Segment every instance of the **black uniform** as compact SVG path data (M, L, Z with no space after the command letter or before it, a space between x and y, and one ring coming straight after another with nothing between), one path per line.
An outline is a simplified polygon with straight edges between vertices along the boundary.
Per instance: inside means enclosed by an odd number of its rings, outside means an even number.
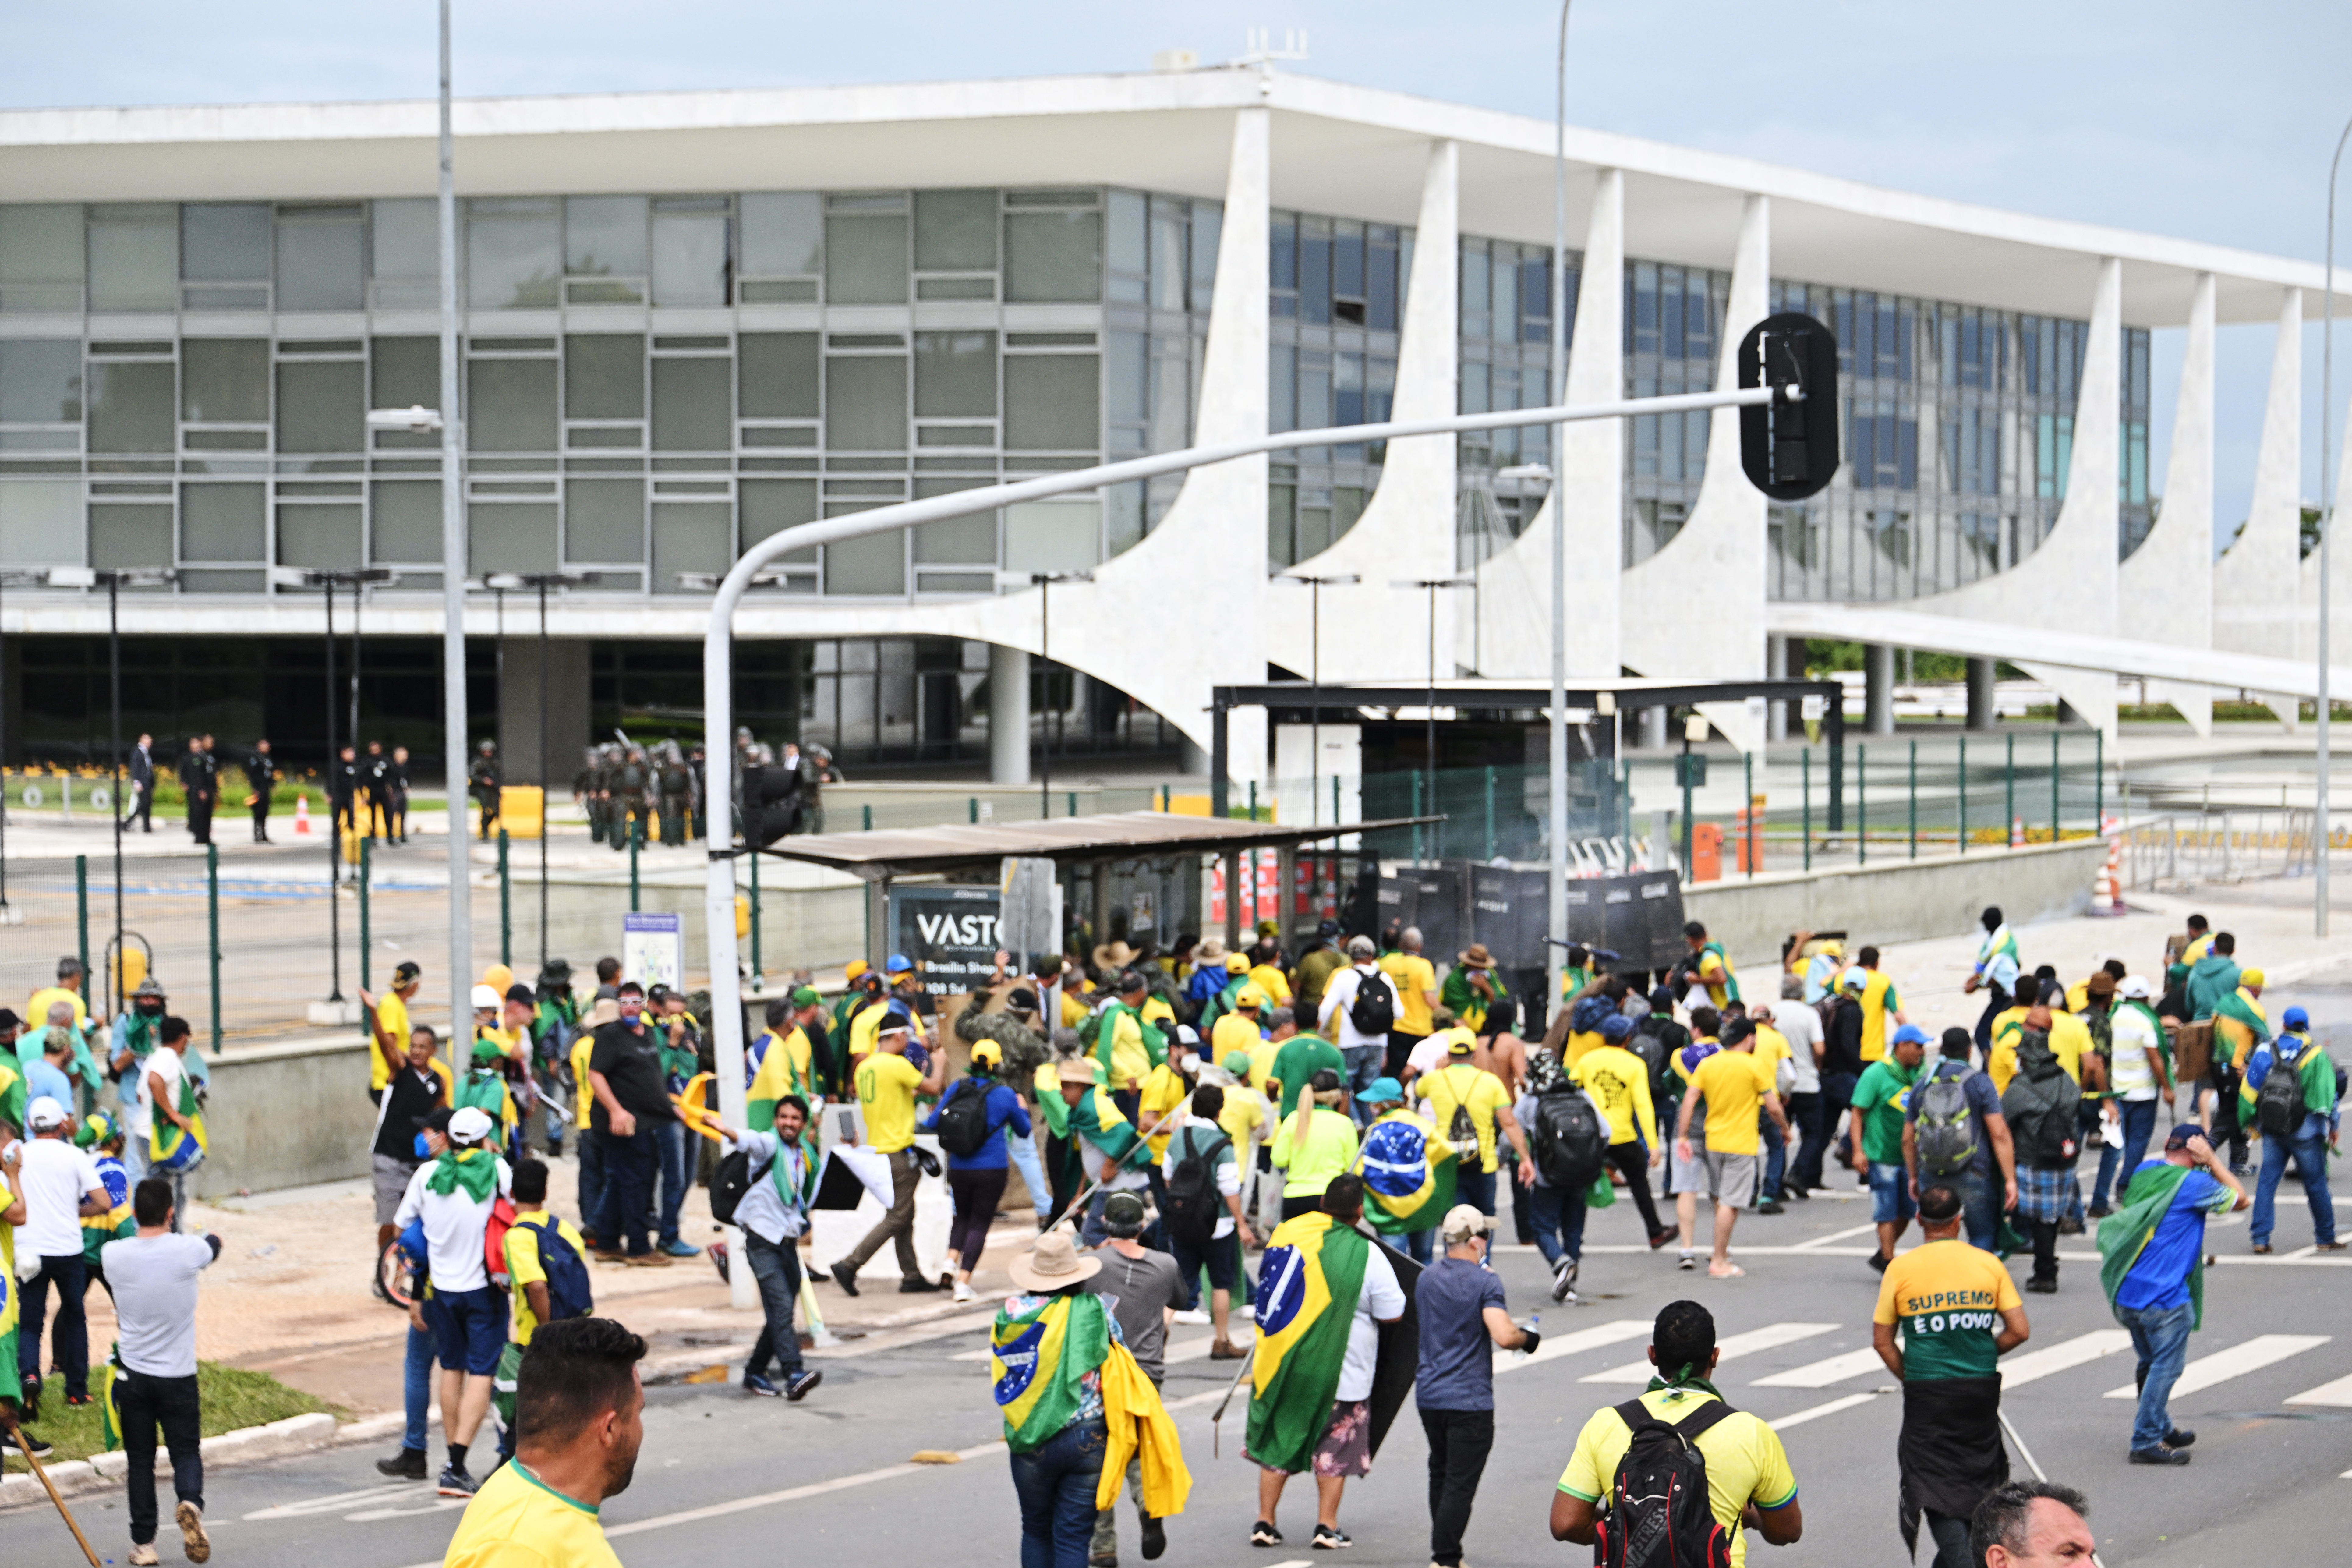
M154 770L151 753L146 746L134 746L130 754L128 767L131 793L121 825L127 829L134 820L141 825L142 831L152 833L152 809L154 778Z
M189 830L195 843L210 844L211 821L217 797L216 764L209 752L193 746L179 761L178 773L186 795Z
M329 768L329 789L335 830L339 833L346 827L355 826L355 798L360 780L360 764L356 758L347 759L338 755Z
M395 757L388 760L384 768L390 809L390 836L394 843L404 845L406 841L406 821L409 802L410 780L407 765Z
M632 749L611 773L614 810L612 845L617 851L626 847L633 836L642 844L646 821L650 810L650 787L653 782L650 770L642 753Z
M477 804L479 813L479 837L487 840L499 816L500 783L499 768L496 756L486 749L476 755L469 772L468 792Z
M708 836L705 764L706 755L703 748L697 746L690 752L688 759L689 783L687 831L689 840Z
M688 822L692 780L685 762L674 747L666 752L658 767L662 843L680 847L688 842Z
M362 829L369 837L390 837L390 758L382 752L380 742L374 742L360 761L361 779L366 796L364 814L360 819Z
M278 778L278 768L273 757L257 751L248 756L244 766L254 794L251 806L254 843L269 843L267 826L271 805L271 795Z

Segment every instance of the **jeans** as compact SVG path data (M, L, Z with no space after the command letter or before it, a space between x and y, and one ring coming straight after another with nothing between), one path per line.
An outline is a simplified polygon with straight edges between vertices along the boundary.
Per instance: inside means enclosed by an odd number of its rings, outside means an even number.
M1517 1182L1516 1160L1507 1152L1503 1155L1497 1174L1498 1185L1507 1190L1511 1202L1514 1236L1519 1245L1536 1245L1535 1219L1530 1194L1532 1190Z
M1853 1092L1858 1083L1858 1075L1824 1071L1821 1075L1821 1110L1823 1147L1822 1152L1825 1155L1833 1143L1841 1112L1848 1109ZM1818 1173L1824 1169L1818 1159L1811 1169ZM1815 1184L1826 1185L1826 1178L1823 1174Z
M1988 999L1985 1008L1973 1030L1973 1042L1980 1056L1989 1056L1990 1046L1990 1032L1993 1019L2013 1005L2008 991L1995 984L1986 985Z
M2110 1208L2111 1184L2119 1171L2127 1187L2129 1175L2144 1159L2154 1131L2158 1101L2152 1099L2140 1101L2117 1101L2120 1121L2120 1146L2112 1141L2104 1147L2095 1184L2093 1207Z
M916 1194L919 1173L910 1147L892 1152L887 1156L892 1181L893 1199L890 1208L843 1261L854 1276L887 1240L895 1243L895 1255L904 1281L919 1279L920 1274L912 1237ZM1101 1194L1097 1194L1097 1208L1090 1211L1088 1225L1095 1225Z
M988 1237L989 1227L997 1212L1008 1183L1008 1173L1003 1168L949 1170L946 1179L954 1202L954 1214L949 1238L949 1250L957 1256L961 1268L967 1273L976 1270Z
M2255 1246L2268 1244L2274 1226L2276 1193L2291 1156L2304 1182L2305 1198L2313 1216L2315 1243L2330 1243L2336 1239L2335 1215L2326 1174L2326 1124L2323 1118L2307 1115L2294 1133L2283 1137L2267 1133L2263 1140L2263 1159L2252 1213L2251 1239Z
M1033 1137L1017 1134L1007 1128L1003 1134L1006 1140L1012 1164L1019 1173L1031 1196L1036 1216L1041 1221L1049 1218L1053 1213L1051 1192L1035 1142Z
M1011 1454L1011 1471L1022 1521L1021 1568L1086 1568L1096 1521L1095 1499L1108 1445L1107 1426L1100 1415L1076 1422L1031 1452Z
M70 1256L41 1256L38 1272L23 1284L17 1364L22 1376L38 1377L41 1365L40 1342L49 1286L55 1283L59 1298L56 1316L50 1327L51 1363L63 1375L68 1398L88 1394L89 1348L84 1300L89 1283L88 1268L79 1253Z
M421 1453L427 1451L428 1408L434 1393L435 1337L429 1330L417 1329L413 1323L408 1327L404 1364L404 1405L405 1420L403 1440L403 1449Z
M614 1244L601 1230L606 1180L604 1152L606 1136L583 1126L577 1132L578 1163L577 1205L588 1230L598 1247L610 1247Z
M1981 1560L1975 1555L1969 1543L1969 1520L1923 1510L1927 1528L1937 1551L1929 1568L1982 1568Z
M659 1241L666 1246L680 1240L680 1209L692 1173L688 1160L687 1131L682 1122L671 1121L656 1124L653 1129L660 1184L658 1217Z
M1494 1442L1494 1412L1423 1409L1419 1412L1427 1439L1432 1561L1444 1568L1458 1568L1463 1556L1463 1541L1480 1479Z
M159 1377L126 1371L116 1380L127 1472L131 1534L133 1544L152 1544L159 1529L154 1462L158 1426L171 1458L175 1498L203 1508L203 1468L200 1447L199 1400L196 1376Z
M1432 1263L1434 1250L1433 1241L1437 1233L1434 1228L1404 1233L1402 1237L1407 1254L1414 1262L1426 1268Z
M2115 1308L2115 1316L2128 1329L2137 1359L2137 1372L2142 1382L2131 1440L2134 1450L2158 1448L2172 1427L2168 1410L2168 1395L2183 1367L2191 1325L2193 1305L2185 1301L2177 1307L2147 1309Z
M1937 1178L1935 1183L1950 1186L1961 1199L1964 1232L1970 1246L1991 1252L1997 1247L2002 1193L1994 1186L1990 1178L1966 1173L1955 1177ZM1921 1183L1923 1192L1929 1183L1924 1176Z
M1759 1134L1765 1157L1759 1202L1778 1202L1780 1196L1780 1184L1785 1173L1787 1159L1786 1143L1778 1123L1767 1113L1759 1115Z
M1556 1267L1563 1257L1580 1260L1587 1210L1584 1192L1539 1184L1526 1191L1531 1205L1535 1243L1548 1265Z
M1370 1120L1360 1103L1362 1093L1384 1072L1387 1051L1385 1045L1366 1045L1341 1047L1346 1069L1346 1087L1349 1090L1351 1110L1360 1128Z
M609 1251L625 1250L631 1257L649 1254L647 1214L657 1154L656 1135L651 1129L642 1126L628 1137L606 1132L594 1134L603 1148L604 1183L596 1230L599 1248Z
M1790 1171L1791 1185L1808 1191L1823 1187L1823 1166L1828 1142L1824 1115L1823 1096L1820 1091L1792 1092L1784 1097L1790 1121L1799 1137L1799 1147Z
M772 1242L747 1228L743 1234L745 1258L758 1285L765 1323L747 1360L746 1373L764 1375L772 1357L786 1379L800 1374L803 1363L793 1319L802 1278L796 1239L788 1237L781 1244Z
M1459 1171L1456 1179L1456 1202L1473 1205L1485 1215L1492 1216L1496 1214L1496 1175L1495 1172L1470 1169Z

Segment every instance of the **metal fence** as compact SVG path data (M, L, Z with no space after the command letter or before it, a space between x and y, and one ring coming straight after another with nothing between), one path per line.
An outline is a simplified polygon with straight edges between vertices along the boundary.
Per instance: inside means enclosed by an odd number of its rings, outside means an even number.
M2227 808L2208 813L2172 813L2134 822L2124 830L2126 887L2152 888L2161 882L2228 882L2271 877L2305 875L2311 871L2315 813L2311 808Z

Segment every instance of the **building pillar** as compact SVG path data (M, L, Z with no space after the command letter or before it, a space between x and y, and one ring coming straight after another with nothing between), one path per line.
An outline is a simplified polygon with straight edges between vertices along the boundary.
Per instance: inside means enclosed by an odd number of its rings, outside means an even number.
M1990 658L1969 658L1967 662L1967 708L1966 729L1970 731L1990 732L1997 727L1995 695L1996 661Z
M1030 656L1021 648L993 644L990 647L989 728L991 783L1001 785L1022 785L1030 783Z
M1767 672L1769 676L1802 678L1806 644L1804 639L1775 637L1768 638ZM1769 704L1767 739L1771 742L1788 740L1793 724L1801 721L1789 701L1777 700Z
M1873 735L1892 735L1895 731L1893 706L1895 674L1895 649L1890 645L1866 644L1864 648L1865 679L1865 700L1864 732Z
M1667 732L1670 712L1664 706L1651 706L1641 710L1639 721L1639 744L1642 748L1654 751L1664 751L1669 743Z

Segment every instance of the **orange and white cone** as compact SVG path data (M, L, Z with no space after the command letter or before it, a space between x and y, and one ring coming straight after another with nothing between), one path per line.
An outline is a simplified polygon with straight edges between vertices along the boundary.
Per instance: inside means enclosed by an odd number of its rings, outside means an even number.
M2026 842L2025 831L2022 823L2021 816L2013 817L2010 843L2011 847L2023 847Z
M296 810L294 814L292 832L297 837L309 837L313 831L307 804L307 796L298 795Z

